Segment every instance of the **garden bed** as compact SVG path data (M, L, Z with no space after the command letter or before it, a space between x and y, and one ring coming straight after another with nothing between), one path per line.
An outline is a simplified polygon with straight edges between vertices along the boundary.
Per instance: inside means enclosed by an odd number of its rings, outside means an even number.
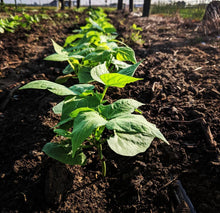
M66 64L46 61L42 59L54 52L50 38L62 45L66 36L79 26L68 23L62 25L57 22L51 26L47 22L40 26L34 26L31 31L19 30L14 34L0 34L0 49L1 73L0 86L1 112L0 116L1 128L0 138L1 142L0 185L1 197L0 206L2 212L169 212L182 211L186 206L178 202L175 194L178 190L176 179L180 180L197 212L215 212L219 209L220 195L219 179L220 169L219 155L220 123L220 65L220 41L217 35L204 36L198 29L200 23L178 18L167 18L156 15L147 18L143 18L121 13L113 13L109 15L120 36L135 50L138 61L143 60L134 76L145 79L129 85L122 89L110 88L106 96L110 103L120 98L132 98L146 104L140 108L147 120L156 124L169 142L170 146L162 144L155 140L147 151L134 157L123 157L115 154L105 145L103 150L107 166L107 177L103 178L100 171L101 166L93 149L87 152L88 161L86 166L66 166L49 159L41 150L45 143L56 139L51 128L58 122L58 117L53 114L51 108L60 100L56 96L44 91L20 91L16 90L23 84L36 79L42 79L54 81L61 73ZM141 33L144 42L141 46L130 39L132 23L144 29Z

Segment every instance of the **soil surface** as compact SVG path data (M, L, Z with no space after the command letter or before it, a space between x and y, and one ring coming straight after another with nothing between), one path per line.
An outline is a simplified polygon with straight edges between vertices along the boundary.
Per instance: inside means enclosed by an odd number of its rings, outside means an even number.
M178 17L171 18L154 15L147 18L138 17L137 14L115 13L109 14L111 21L117 29L120 38L135 50L138 61L143 60L135 75L144 79L135 83L128 85L123 89L112 88L108 91L107 99L111 102L121 98L133 98L145 104L141 109L147 120L156 124L169 142L169 146L155 140L147 151L134 157L124 157L116 154L104 145L104 154L107 164L107 177L103 178L100 171L101 167L95 150L89 150L87 154L88 160L86 166L66 166L48 158L41 150L45 143L56 139L51 128L58 122L59 118L53 114L51 109L60 99L49 92L37 90L17 90L22 84L37 79L44 79L53 81L62 74L65 63L56 63L42 60L47 56L54 52L51 39L62 45L66 37L71 34L73 29L78 29L80 25L84 25L85 14L80 15L80 21L74 22L76 13L69 13L70 17L64 22L59 20L51 21L47 20L38 25L33 26L30 31L19 29L14 34L8 33L0 34L0 99L1 103L0 124L0 139L1 143L0 156L0 206L1 212L146 212L193 212L189 199L197 212L206 213L218 213L220 208L220 158L219 154L220 128L220 40L219 35L204 35L201 30L201 23L191 20L183 20ZM143 42L131 40L131 27L133 23L144 30L141 33ZM188 195L186 198L183 191Z

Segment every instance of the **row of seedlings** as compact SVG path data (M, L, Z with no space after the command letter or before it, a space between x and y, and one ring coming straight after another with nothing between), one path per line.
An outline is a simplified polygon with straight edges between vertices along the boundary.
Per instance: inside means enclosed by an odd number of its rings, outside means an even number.
M86 160L85 150L96 147L102 167L102 175L106 176L106 164L102 149L103 144L107 143L112 150L118 154L125 156L133 156L141 152L145 152L150 145L153 139L156 137L167 143L168 143L164 136L155 125L147 121L137 108L144 104L132 99L120 99L111 104L105 99L105 95L109 87L114 87L123 88L125 85L142 79L133 77L135 71L141 62L137 63L133 49L116 39L117 36L115 27L110 23L102 9L91 9L87 20L87 24L79 29L72 35L67 38L63 48L53 41L53 45L56 53L47 57L46 60L61 61L68 61L68 64L63 71L63 82L69 78L78 78L79 83L68 88L60 83L43 80L36 80L25 85L20 89L46 89L59 96L64 96L64 100L53 107L53 112L60 115L60 121L54 128L55 133L62 138L59 143L49 142L43 147L43 151L49 156L63 163L73 165L77 164L85 166ZM93 82L97 82L103 85L103 90L98 92ZM110 135L103 137L104 130Z

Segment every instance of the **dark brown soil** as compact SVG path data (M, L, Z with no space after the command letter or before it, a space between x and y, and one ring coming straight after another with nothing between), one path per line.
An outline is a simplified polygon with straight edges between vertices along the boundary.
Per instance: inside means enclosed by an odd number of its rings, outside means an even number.
M143 60L135 75L145 79L127 86L123 89L112 88L106 96L110 102L120 98L133 98L145 104L141 109L147 120L157 125L170 143L170 147L155 140L147 151L134 157L124 157L117 155L104 145L104 153L107 163L107 177L103 178L100 171L101 167L94 149L87 152L88 161L86 166L65 166L47 157L41 150L45 143L56 139L51 128L57 123L59 118L53 114L51 108L60 100L56 96L44 91L32 90L18 91L19 86L34 79L45 79L53 81L60 75L66 64L44 61L43 58L54 52L50 38L62 45L66 37L78 26L69 20L64 23L46 21L38 26L34 26L31 31L19 30L14 34L6 33L0 35L0 88L1 111L0 116L1 127L0 172L0 212L154 212L189 212L186 204L179 194L179 179L197 212L206 213L217 213L220 208L220 158L219 153L220 127L220 41L217 35L204 36L203 32L198 32L199 23L178 18L167 18L159 16L144 18L123 14L113 13L110 17L120 36L135 50L138 60ZM140 46L130 39L130 26L134 23L143 28L142 37L144 44ZM80 19L83 26L84 14Z

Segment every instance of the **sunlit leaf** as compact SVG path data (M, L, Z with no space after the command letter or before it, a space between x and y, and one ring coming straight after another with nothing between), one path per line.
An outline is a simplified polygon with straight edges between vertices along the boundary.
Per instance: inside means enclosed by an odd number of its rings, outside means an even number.
M133 156L146 151L149 147L151 143L154 138L153 136L147 136L140 133L132 134L123 133L115 132L114 136L109 138L107 141L109 146L112 150L118 154L125 156Z
M162 140L167 143L169 143L168 142L158 128L153 124L147 121L142 115L129 114L115 118L111 120L106 124L106 128L107 128L110 130L115 130L118 132L133 134L140 133L146 136L152 137L156 137Z
M50 55L45 58L44 59L44 60L53 61L65 61L69 60L69 59L68 55L66 55L54 53L55 54Z
M101 114L107 119L111 119L127 114L133 113L135 110L136 109L144 104L141 103L135 100L131 99L120 99L113 103L108 105L100 105L99 108Z
M101 81L107 86L109 86L123 88L126 84L134 82L140 80L142 80L142 78L135 78L130 76L119 74L121 73L109 73L105 74L102 74L100 77Z
M107 69L105 64L100 64L102 65L99 65L95 67L91 70L91 76L94 80L104 84L105 83L101 80L100 76L104 74L108 74L109 72Z
M133 76L136 70L141 63L142 62L139 62L135 64L130 66L123 69L118 72L119 73L124 75Z
M136 60L134 50L128 47L120 47L113 49L117 52L116 57L116 59L122 61L129 61L135 64L136 62L137 64Z
M29 83L20 88L21 89L39 89L48 90L53 93L57 95L63 96L74 95L78 95L68 88L64 86L50 81L44 80L37 80Z

